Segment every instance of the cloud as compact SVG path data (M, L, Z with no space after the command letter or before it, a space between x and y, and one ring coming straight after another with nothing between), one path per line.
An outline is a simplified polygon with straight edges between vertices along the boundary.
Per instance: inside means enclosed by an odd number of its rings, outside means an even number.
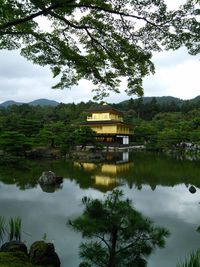
M10 51L2 50L0 53L0 62L3 64L0 64L0 77L1 81L0 88L0 103L11 99L16 101L23 102L29 102L36 99L41 98L45 98L52 99L56 100L60 102L74 102L87 101L94 96L91 91L92 84L87 81L81 81L79 85L72 88L71 90L69 89L62 90L52 89L50 88L56 83L56 79L53 79L51 71L46 67L42 67L31 63L21 56L20 56L18 51Z
M0 53L0 63L1 61L0 68L0 79L8 77L6 78L14 79L16 76L17 78L24 77L31 77L31 78L35 77L48 76L49 70L48 72L48 68L41 67L37 65L35 65L29 61L27 61L24 57L20 56L19 51L13 51L1 50Z
M150 96L152 95L157 96L168 95L185 99L190 99L195 97L200 94L199 84L200 84L199 70L200 68L200 62L197 56L195 57L189 55L185 53L183 48L182 50L174 52L170 52L170 54L164 53L163 58L161 54L155 59L156 69L156 75L152 76L146 78L144 84L144 91L146 96Z
M167 0L165 1L167 5L170 10L174 10L180 8L178 7L182 5L187 1L185 0L177 0L175 1L171 0Z
M53 79L51 72L48 67L42 67L31 63L21 56L20 56L18 51L12 51L0 50L0 77L1 81L0 86L0 103L9 100L13 100L21 102L29 102L39 98L53 99L59 102L68 103L73 102L77 103L82 101L86 102L92 99L95 93L91 92L93 86L91 82L84 80L80 81L79 85L72 88L73 89L55 90L50 88L56 83L56 79ZM144 81L144 96L158 96L169 95L185 99L189 99L195 97L200 94L199 86L200 82L200 78L198 72L200 68L200 62L198 56L190 56L185 49L183 48L176 51L166 51L154 54L153 58L156 68L156 74L145 78ZM109 97L104 100L112 103L122 101L129 98L124 91L124 85L122 85L121 92L120 94L111 93Z
M157 68L167 67L171 67L175 65L184 63L189 60L193 59L197 60L200 58L197 56L192 56L187 53L187 49L184 47L181 48L175 51L169 50L171 51L165 51L153 53L153 57L152 59Z

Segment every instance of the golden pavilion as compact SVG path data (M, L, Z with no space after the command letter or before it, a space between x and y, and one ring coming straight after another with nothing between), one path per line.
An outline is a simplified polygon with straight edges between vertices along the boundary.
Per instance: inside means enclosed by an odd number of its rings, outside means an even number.
M112 107L106 103L105 102L102 106L93 107L88 110L88 114L87 119L82 125L86 125L91 127L93 131L95 131L97 135L97 140L101 142L107 142L120 143L128 146L130 137L133 134L131 126L124 122L123 119L123 113L120 111Z

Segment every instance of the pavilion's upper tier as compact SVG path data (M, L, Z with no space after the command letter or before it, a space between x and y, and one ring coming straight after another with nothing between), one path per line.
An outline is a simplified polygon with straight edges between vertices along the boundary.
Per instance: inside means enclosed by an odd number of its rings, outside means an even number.
M95 107L93 107L88 110L89 116L87 116L87 121L118 121L123 122L122 112L114 108L107 104L103 104L103 105Z

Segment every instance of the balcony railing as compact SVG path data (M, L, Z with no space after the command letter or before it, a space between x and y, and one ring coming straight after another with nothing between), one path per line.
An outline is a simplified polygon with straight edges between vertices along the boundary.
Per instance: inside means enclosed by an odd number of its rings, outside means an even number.
M87 116L87 121L105 121L114 120L118 121L123 122L123 118L121 117L117 118L113 118L109 116L104 118L105 117L100 117L96 118L91 116Z

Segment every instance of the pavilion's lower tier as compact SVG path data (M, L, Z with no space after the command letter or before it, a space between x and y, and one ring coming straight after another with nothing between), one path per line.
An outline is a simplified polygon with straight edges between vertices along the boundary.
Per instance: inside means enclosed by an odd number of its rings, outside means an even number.
M115 143L126 145L128 145L130 140L130 136L129 135L125 135L111 134L98 134L97 133L96 138L98 142Z

